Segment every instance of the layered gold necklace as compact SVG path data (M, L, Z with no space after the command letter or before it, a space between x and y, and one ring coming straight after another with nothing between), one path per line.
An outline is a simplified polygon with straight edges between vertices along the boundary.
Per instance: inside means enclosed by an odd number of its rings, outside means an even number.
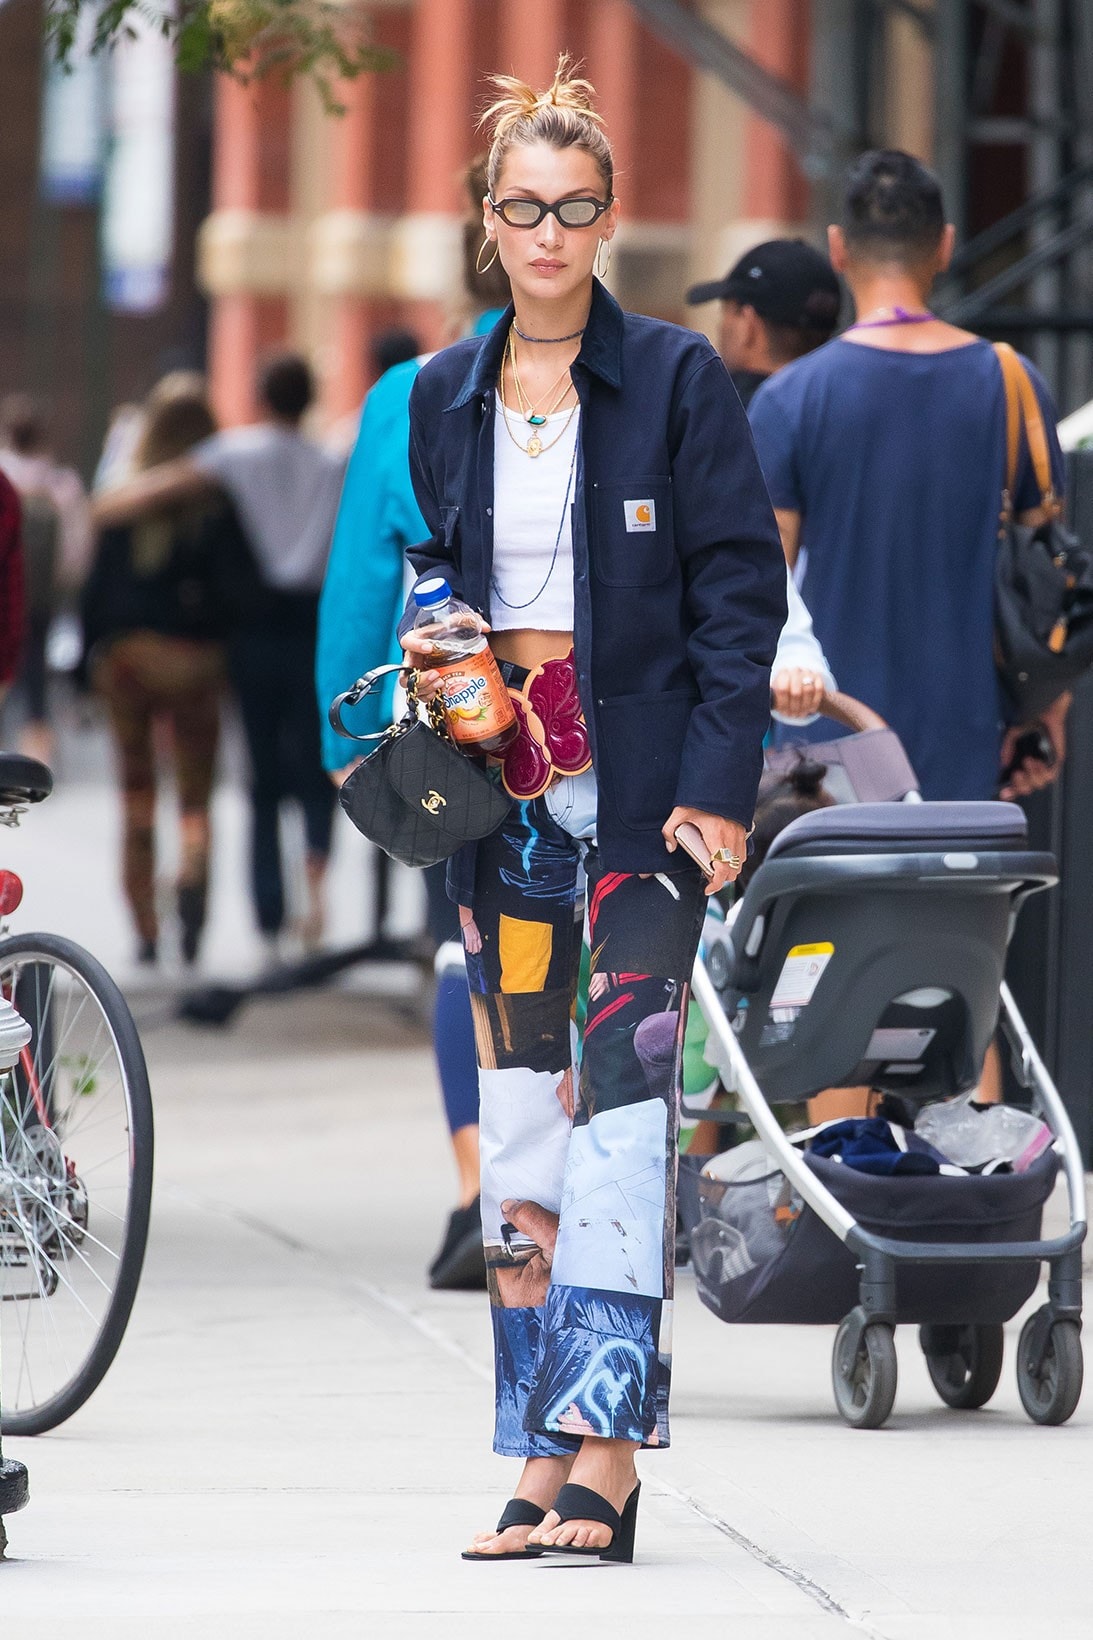
M568 364L535 405L531 403L525 394L519 374L512 334L510 328L499 376L499 395L506 429L514 444L533 459L554 446L564 437L579 406L579 398L575 400L558 434L545 444L538 431L561 406L568 395L574 388ZM518 413L532 430L527 442L523 444L513 431L509 418L510 410L505 397L505 365L507 361L510 366L518 402Z

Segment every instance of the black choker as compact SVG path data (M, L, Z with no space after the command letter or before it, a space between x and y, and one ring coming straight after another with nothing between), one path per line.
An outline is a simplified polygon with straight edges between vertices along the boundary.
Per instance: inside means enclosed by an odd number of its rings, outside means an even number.
M563 336L554 338L543 338L526 335L513 320L512 329L519 338L526 343L557 344L581 337L584 333L585 327Z

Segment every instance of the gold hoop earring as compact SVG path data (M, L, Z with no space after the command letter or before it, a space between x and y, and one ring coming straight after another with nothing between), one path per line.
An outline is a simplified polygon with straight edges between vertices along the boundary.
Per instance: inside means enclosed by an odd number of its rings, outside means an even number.
M480 265L482 253L490 242L488 234L478 252L475 266L477 274L484 275L493 265L499 254L499 244L495 239L493 255L484 266Z
M594 270L598 278L605 279L610 265L612 251L610 240L601 238L596 254ZM606 257L601 270L600 263L601 253L606 248Z

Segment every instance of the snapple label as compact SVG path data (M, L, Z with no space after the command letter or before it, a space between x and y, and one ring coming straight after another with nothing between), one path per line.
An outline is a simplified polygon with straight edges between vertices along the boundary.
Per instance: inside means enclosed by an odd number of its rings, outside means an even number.
M463 659L432 666L440 675L440 695L450 736L455 743L477 752L499 755L513 740L518 730L515 713L506 687L490 649L485 644L480 651Z

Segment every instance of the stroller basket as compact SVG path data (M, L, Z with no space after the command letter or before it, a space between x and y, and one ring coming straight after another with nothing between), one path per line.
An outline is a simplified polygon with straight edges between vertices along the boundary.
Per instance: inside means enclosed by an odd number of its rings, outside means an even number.
M776 1170L759 1179L726 1182L700 1175L696 1158L681 1158L679 1198L701 1300L726 1323L837 1324L858 1303L858 1260ZM899 1241L981 1243L1034 1241L1040 1236L1042 1211L1058 1172L1058 1157L1048 1152L1024 1173L966 1177L869 1175L827 1158L806 1157L807 1166L863 1228ZM1040 1271L1037 1261L1014 1263L897 1264L894 1322L939 1325L1000 1324L1012 1318L1035 1290Z

